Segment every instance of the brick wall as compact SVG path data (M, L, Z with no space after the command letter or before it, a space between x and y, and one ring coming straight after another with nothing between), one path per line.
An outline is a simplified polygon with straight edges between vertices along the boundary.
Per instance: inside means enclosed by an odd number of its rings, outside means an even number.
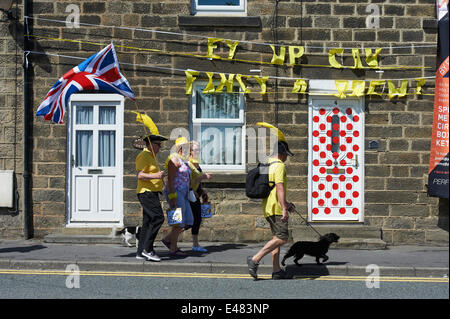
M19 193L19 198L22 198L23 194L21 187L22 183L23 161L23 100L22 93L23 81L22 68L23 54L22 50L23 24L17 22L13 20L9 20L6 13L0 11L0 126L0 170L13 170L15 173L15 180ZM0 207L0 237L20 236L22 232L22 217L21 213L22 205L20 200L18 206L15 201L14 207L8 208ZM13 11L14 17L16 11L14 6Z
M271 43L275 42L305 46L305 64L328 64L328 47L386 47L417 44L437 44L434 0L393 1L355 1L351 0L327 1L280 1L276 4L274 0L248 0L248 16L260 18L261 27L240 21L231 27L223 27L218 20L208 27L193 18L180 25L178 16L189 17L189 0L89 1L73 0L69 1L33 1L33 15L51 19L66 20L66 7L75 3L80 9L80 22L179 32L195 35ZM383 240L392 243L424 243L448 241L448 201L427 197L426 188L433 105L433 97L411 95L400 99L366 98L365 224L383 227ZM382 74L367 70L362 71L306 67L302 68L207 60L190 57L156 54L117 47L122 45L158 49L167 51L206 54L207 39L150 33L137 30L82 26L72 30L60 23L36 20L32 22L34 35L108 44L113 38L121 63L146 64L174 68L250 74L250 69L261 69L261 75L272 75L321 79L409 78L434 75L436 48L384 48L379 59L382 66L402 65L423 65L432 69L387 70ZM291 94L292 81L268 81L268 91L278 90L279 94L248 94L245 100L246 126L254 126L257 121L275 122L286 135L291 149L297 155L287 161L289 193L287 197L306 213L308 180L308 96ZM65 182L66 126L51 125L33 117L33 196L34 234L38 237L61 230L65 224ZM200 234L203 240L238 241L258 241L270 238L270 232L262 217L259 202L246 199L243 188L227 188L227 182L244 183L245 174L231 176L217 173L206 187L210 193L218 216L205 221ZM129 81L136 95L139 109L151 115L164 135L169 135L175 127L188 127L190 101L185 92L185 77L179 73L122 65L122 71ZM1 116L11 120L18 119L15 125L0 123L0 168L21 171L22 96L15 102L15 87L22 88L22 76L14 77L15 56L11 51L15 44L4 22L0 22L0 58L6 61L7 67L2 63L0 69L1 90L8 90L0 98ZM137 105L126 99L125 109L124 172L124 211L126 224L138 224L141 218L140 206L136 199L134 161L138 152L131 147L131 140L145 133L132 112ZM33 73L33 114L55 80L79 62L67 58L35 55L32 59ZM86 57L99 50L100 46L84 43L39 39L34 41L33 50L60 54ZM272 54L271 47L241 43L235 57L249 60L270 61ZM367 8L369 4L376 4L380 11L379 28L366 28ZM14 224L19 228L21 215L11 216L0 210L0 221L14 219ZM347 49L343 65L352 65L351 51ZM215 53L224 56L229 51L225 45L220 45ZM368 141L378 141L379 149L368 150ZM428 81L424 90L431 92L435 84ZM162 164L170 144L159 158ZM299 222L298 218L292 217L292 226ZM6 234L5 227L0 225L1 234Z

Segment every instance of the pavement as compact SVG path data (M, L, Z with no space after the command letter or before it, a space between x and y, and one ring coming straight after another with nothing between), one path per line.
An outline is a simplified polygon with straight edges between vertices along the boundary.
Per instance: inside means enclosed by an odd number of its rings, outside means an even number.
M34 239L28 240L0 240L0 270L8 269L13 270L65 270L68 265L76 264L81 271L110 272L146 272L169 273L206 273L229 274L248 274L246 260L248 256L252 256L265 244L206 242L200 243L209 251L205 253L192 252L190 242L180 242L179 247L188 253L188 257L174 258L169 256L167 248L160 242L155 242L155 251L162 258L161 262L144 261L136 259L136 247L130 247L114 244L56 244ZM379 270L379 276L448 278L449 252L449 247L415 246L391 246L383 250L372 250L330 249L328 253L329 259L324 265L316 265L314 257L306 256L300 260L301 267L294 265L292 258L288 259L286 265L286 271L290 274L301 277L334 276L367 276L374 273L374 269ZM267 255L261 262L257 274L271 274L272 270L271 261L271 256ZM286 252L290 245L282 246L281 257Z

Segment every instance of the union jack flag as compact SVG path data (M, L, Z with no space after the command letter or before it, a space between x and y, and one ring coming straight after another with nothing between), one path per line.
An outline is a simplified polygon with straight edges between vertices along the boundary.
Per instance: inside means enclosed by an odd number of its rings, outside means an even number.
M50 120L58 124L64 124L63 120L67 105L71 94L87 90L99 90L113 93L117 93L134 100L134 95L127 80L120 71L117 56L112 42L106 47L66 73L55 83L48 93L36 112L36 116L43 116L46 121Z

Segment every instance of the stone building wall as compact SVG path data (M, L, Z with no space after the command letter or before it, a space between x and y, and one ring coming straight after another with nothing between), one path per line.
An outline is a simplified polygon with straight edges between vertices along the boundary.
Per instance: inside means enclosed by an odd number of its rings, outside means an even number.
M32 16L65 21L73 11L66 11L69 5L76 5L79 10L81 24L79 28L69 28L58 22L30 19L32 50L68 56L88 57L113 40L123 72L135 93L137 106L132 100L125 100L124 177L124 224L138 224L141 219L141 209L135 194L136 183L134 161L138 151L131 147L132 139L145 133L132 112L139 109L152 117L163 135L169 136L173 129L180 127L188 129L190 98L185 91L186 83L184 73L159 70L146 66L250 74L250 69L261 69L261 75L315 79L395 79L434 76L436 47L420 47L420 45L436 45L437 39L434 0L397 1L310 0L298 1L248 0L248 19L214 18L199 19L190 15L190 0L88 1L66 0L60 1L32 1ZM448 241L448 201L427 197L426 189L432 122L433 96L408 95L404 98L366 97L365 208L365 225L382 227L384 240L389 243L436 243ZM55 80L81 61L60 56L30 55L33 76L32 139L32 202L35 237L61 231L66 225L65 196L67 125L52 125L33 115ZM263 121L275 124L284 132L295 155L287 161L289 191L287 196L305 215L307 210L308 180L308 95L291 94L292 81L271 79L266 87L269 92L279 92L263 95L253 93L245 96L246 127L255 127L256 122ZM262 216L259 202L247 199L244 192L245 172L238 174L216 174L205 185L215 206L216 217L205 221L200 234L202 240L233 241L262 241L272 236ZM328 49L334 47L384 47L379 59L381 66L418 65L429 69L386 70L382 73L366 70L337 69L314 67L289 67L266 64L208 60L174 53L207 54L207 39L191 35L240 40L236 58L254 61L270 61L272 54L270 47L243 41L305 46L304 64L328 65ZM21 193L23 105L20 44L16 62L15 43L6 22L0 22L0 118L0 169L15 169ZM9 214L0 208L0 236L20 236L21 214ZM380 11L379 28L367 28L366 19L371 14L368 5L375 5ZM229 48L222 42L213 53L226 57ZM353 65L351 50L347 48L342 63L347 66ZM143 31L138 29L184 32L184 36ZM162 50L174 54L160 54L120 46ZM171 145L168 141L158 159L162 164ZM433 93L434 81L427 81L424 92ZM378 141L378 149L368 149L369 141ZM290 224L294 226L301 221L294 214ZM25 21L21 15L19 25L22 29ZM126 28L108 28L104 26L117 26ZM253 83L254 92L260 88Z
M23 76L22 70L23 56L23 24L15 20L9 20L7 14L0 11L0 171L14 171L14 186L18 193L14 196L13 207L0 207L0 237L10 237L21 236L23 223L21 214L22 204L20 200L23 196L22 183L23 161ZM16 9L14 6L12 15L16 16Z

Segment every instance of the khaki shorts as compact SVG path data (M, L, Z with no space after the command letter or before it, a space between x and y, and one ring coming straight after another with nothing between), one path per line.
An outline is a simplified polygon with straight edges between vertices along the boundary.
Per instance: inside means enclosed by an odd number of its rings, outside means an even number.
M288 226L288 222L283 222L281 221L282 215L274 215L266 217L266 219L270 225L271 230L273 235L281 239L286 240L289 238Z

